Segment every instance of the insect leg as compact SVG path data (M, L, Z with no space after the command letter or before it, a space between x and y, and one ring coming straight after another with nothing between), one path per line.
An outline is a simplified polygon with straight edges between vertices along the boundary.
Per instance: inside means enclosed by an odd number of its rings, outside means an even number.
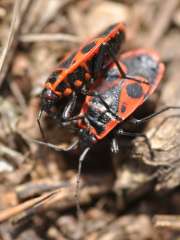
M82 210L81 209L79 200L80 188L80 179L82 167L82 163L84 160L86 156L90 149L90 147L85 148L84 150L81 154L79 158L78 170L76 182L76 186L75 195L76 205L78 217L81 218L82 214Z
M148 138L144 133L140 133L128 132L125 131L121 128L117 130L116 135L121 135L131 137L136 137L140 136L138 137L143 137L145 142L147 145L149 149L150 154L152 159L154 158L154 154L152 150L151 145Z
M71 145L66 148L61 148L56 145L46 142L41 141L34 139L32 139L28 137L23 135L24 138L31 142L41 145L46 146L57 151L68 152L77 148L79 143L79 140L74 141Z
M113 60L117 67L120 73L122 78L129 79L131 79L140 83L143 83L149 85L151 84L147 81L143 81L133 76L131 76L125 73L121 66L120 65L113 52L111 49L111 48L110 44L106 43L108 52L110 56Z
M117 153L119 152L119 145L116 137L114 137L111 142L111 152L116 154Z
M78 116L70 117L66 119L62 122L63 126L64 126L65 123L72 122L78 120L84 119L86 117L83 115L76 115Z
M77 100L77 96L75 92L74 91L70 100L66 106L62 114L62 122L67 120L72 116L72 112L74 111Z
M180 107L178 106L168 106L160 110L159 111L149 115L146 117L140 119L132 118L127 121L129 122L137 125L140 124L145 123L147 121L157 116L166 111L173 109L180 109Z
M40 110L37 117L37 123L40 131L43 139L44 139L45 142L47 142L46 139L46 135L45 137L44 131L41 125L41 121L39 120L41 120L42 112L44 111Z

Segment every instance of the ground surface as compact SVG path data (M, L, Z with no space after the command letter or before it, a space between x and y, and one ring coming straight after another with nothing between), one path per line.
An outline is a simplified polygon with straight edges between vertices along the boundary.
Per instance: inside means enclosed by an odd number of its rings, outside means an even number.
M153 162L149 157L147 147L141 138L132 139L120 138L120 153L115 157L109 152L106 141L97 146L88 157L83 166L82 183L80 201L84 214L82 221L77 220L74 196L74 189L78 163L78 151L67 154L58 153L31 142L26 138L42 139L36 121L37 113L39 109L40 95L43 84L54 67L67 51L79 46L84 39L97 33L113 22L122 21L127 22L127 40L123 47L122 52L139 47L146 47L158 50L166 66L166 72L159 89L152 97L150 103L145 108L144 112L153 112L165 106L175 105L180 107L180 74L179 70L180 62L180 4L178 0L129 0L125 1L81 0L0 0L0 89L1 93L0 100L0 220L0 239L5 240L73 239L102 240L158 240L163 239L168 240L179 239L180 223L179 215L180 209L179 201L180 169L179 163L180 153L180 124L179 111L170 111L149 122L140 131L144 131L149 137L155 156ZM49 141L67 147L73 140L71 133L66 129L61 129L48 119L42 119L43 127Z

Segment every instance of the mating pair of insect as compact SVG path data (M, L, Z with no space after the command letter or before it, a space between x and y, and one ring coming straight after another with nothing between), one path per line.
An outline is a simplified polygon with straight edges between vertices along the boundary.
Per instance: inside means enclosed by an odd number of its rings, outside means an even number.
M165 68L157 53L153 50L141 49L130 51L120 55L119 53L121 46L125 39L126 30L123 23L118 23L109 27L86 43L81 45L79 49L67 55L60 63L56 70L50 76L47 80L41 95L41 109L38 118L39 126L42 112L46 112L48 116L52 118L61 125L67 125L73 122L79 132L79 141L72 144L66 151L69 151L80 146L81 154L79 160L79 166L77 182L77 190L76 194L78 200L79 188L79 180L82 162L90 149L93 145L104 138L111 133L112 137L112 151L117 153L118 149L117 139L118 135L135 136L135 133L130 133L123 130L122 123L129 121L136 124L142 123L164 111L170 108L179 108L177 107L167 107L158 112L146 117L142 119L135 119L133 116L134 111L144 103L157 87L164 74ZM59 150L57 147L47 143L48 146ZM77 200L77 206L79 209L79 203Z

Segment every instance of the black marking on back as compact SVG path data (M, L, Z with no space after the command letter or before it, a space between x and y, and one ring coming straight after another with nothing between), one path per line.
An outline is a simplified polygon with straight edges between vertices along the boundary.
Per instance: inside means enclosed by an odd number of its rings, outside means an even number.
M84 46L81 50L81 52L85 54L86 53L90 51L96 44L94 41L92 42L91 42Z
M52 84L56 81L59 75L59 72L56 71L52 73L47 80L47 82L48 82Z
M71 65L72 61L75 56L77 52L72 52L74 53L70 54L70 56L69 56L63 61L59 64L59 67L63 68L67 68Z
M106 37L113 29L117 24L113 24L108 27L103 31L99 34L98 33L97 38L102 37Z
M110 44L111 50L114 54L115 55L117 55L119 51L121 46L125 39L125 33L123 32L117 32L117 34L112 38L108 41L109 46Z
M94 64L96 61L96 57L98 56L92 56L94 57L90 60L86 62L86 64L88 68L90 73L93 75L94 68Z
M128 84L126 88L127 93L129 97L137 99L141 97L143 94L143 90L141 86L142 85L140 85L137 83L130 83L132 84Z
M77 69L70 74L68 76L68 81L72 87L74 86L74 82L77 80L85 81L84 80L85 76L85 72L86 72L84 68L79 66Z
M156 81L156 79L158 72L159 63L149 55L141 54L143 55L133 56L127 59L121 61L127 66L128 72L128 74L132 76L141 76L148 80L149 83L152 84Z
M62 92L67 88L70 87L68 83L63 81L59 84L58 84L55 90L55 91Z
M108 48L111 48L111 50L115 56L117 56L120 50L122 44L125 38L125 36L124 32L117 32L115 35L106 42L100 46L98 54L95 57L91 62L93 65L94 66L90 68L94 78L98 78L100 70L101 69L102 71L103 67L105 71L103 72L108 72L106 68L112 62L113 62L112 58L109 56L108 52Z
M121 111L123 114L126 110L126 107L123 103L121 107Z

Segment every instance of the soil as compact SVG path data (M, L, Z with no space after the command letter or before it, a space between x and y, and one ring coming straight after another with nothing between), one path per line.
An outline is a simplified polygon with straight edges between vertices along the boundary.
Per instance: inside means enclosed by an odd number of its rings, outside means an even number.
M75 191L78 165L79 149L68 152L58 152L45 146L37 144L34 139L43 140L37 122L37 117L40 107L40 95L45 81L58 63L66 53L78 47L82 42L101 31L111 24L117 22L122 21L126 23L127 31L127 38L122 48L122 53L129 50L140 48L154 49L158 51L166 67L165 74L159 87L137 114L140 118L168 106L180 106L180 74L179 70L180 62L180 2L176 0L128 0L124 1L86 0L0 0L0 155L0 240L61 240L65 239L106 240L174 240L180 238L180 188L180 113L178 109L170 110L149 121L140 128L136 128L136 132L143 132L148 136L154 155L153 160L150 156L148 147L141 137L132 138L124 137L119 138L120 152L115 155L110 152L108 137L93 148L83 163L81 178L81 187L79 199L83 214L77 217L75 197ZM51 119L43 115L41 122L43 130L49 142L53 143L62 148L67 148L78 136L66 127L60 127Z

